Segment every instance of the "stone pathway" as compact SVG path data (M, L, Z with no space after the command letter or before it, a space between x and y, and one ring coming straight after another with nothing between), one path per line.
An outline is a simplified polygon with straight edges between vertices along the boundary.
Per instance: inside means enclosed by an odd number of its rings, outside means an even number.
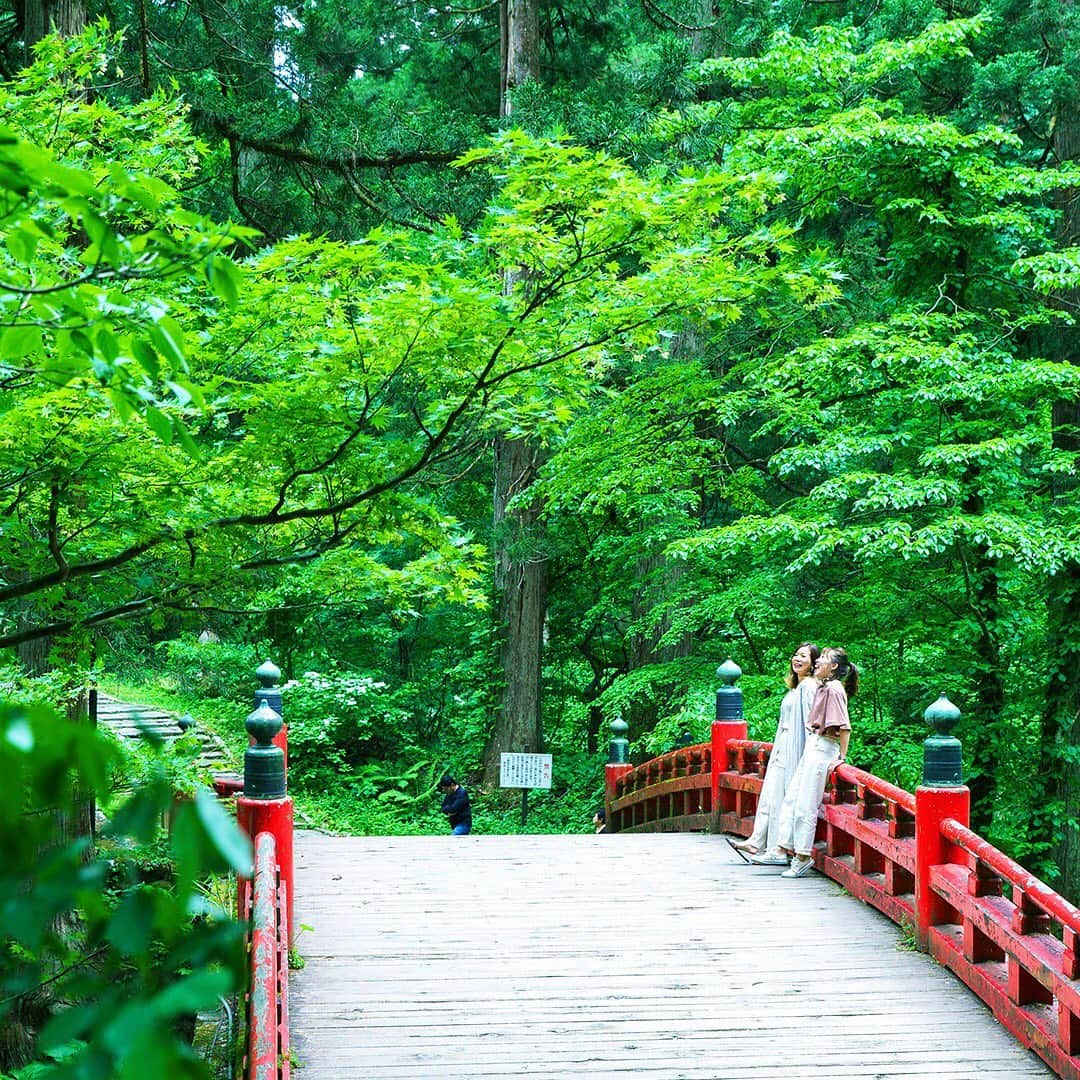
M181 730L177 723L178 715L153 706L123 702L99 691L97 698L97 722L122 738L138 742L150 732L168 744L180 737ZM235 759L238 755L231 752L229 747L218 735L202 725L196 725L195 732L202 748L196 763L212 773L232 773L236 771Z

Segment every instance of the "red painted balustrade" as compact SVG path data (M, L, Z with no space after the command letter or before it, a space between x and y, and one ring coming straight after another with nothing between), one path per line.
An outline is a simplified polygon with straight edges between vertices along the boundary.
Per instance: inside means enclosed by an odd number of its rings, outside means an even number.
M816 868L911 932L934 959L951 970L984 1001L1022 1044L1036 1051L1061 1078L1080 1079L1080 911L1015 862L966 827L969 794L965 787L921 788L914 794L848 764L835 769L818 824ZM636 767L616 766L622 773L609 783L608 828L614 832L707 830L749 836L772 744L734 738L726 740L726 760L713 756L707 744L675 751ZM717 790L715 813L710 799Z
M744 821L748 819L752 825L763 780L773 744L741 738L726 739L726 760L717 760L718 815L712 831L740 832Z
M826 841L825 851L816 853L817 868L843 885L849 892L880 910L895 922L914 929L917 922L915 907L916 848L915 833L916 799L914 795L871 774L843 764L834 772L831 794L827 793L823 810L824 822L819 822L818 838Z
M628 768L614 780L607 808L608 829L615 832L679 831L703 831L710 828L712 815L712 749L707 743L671 751L636 768Z
M241 920L250 920L249 943L249 963L250 983L246 1001L246 1049L243 1073L245 1080L288 1080L290 1073L290 1048L288 1006L289 957L288 950L288 907L286 888L277 861L275 838L270 832L260 832L255 838L255 863L253 879L241 879L239 883L239 911Z
M991 1007L998 1019L1025 1045L1035 1050L1061 1077L1080 1078L1080 963L1077 956L1080 911L1034 876L955 819L942 820L939 831L949 846L946 861L930 868L930 886L942 906L937 924L929 927L927 945L931 955L954 972Z

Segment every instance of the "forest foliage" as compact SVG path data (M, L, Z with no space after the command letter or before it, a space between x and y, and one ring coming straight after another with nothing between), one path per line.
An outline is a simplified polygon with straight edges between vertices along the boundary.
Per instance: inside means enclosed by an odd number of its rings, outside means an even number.
M496 671L490 553L500 543L549 565L542 714L548 742L592 754L618 711L650 749L687 724L701 735L716 661L731 652L752 675L774 675L796 640L844 641L869 676L857 734L866 765L911 785L920 707L944 690L961 704L980 827L1052 873L1053 835L1024 831L1032 779L1052 820L1071 755L1069 705L1053 716L1046 684L1061 681L1076 640L1053 639L1054 589L1077 563L1074 444L1058 413L1079 397L1071 342L1076 249L1066 233L1076 165L1057 151L1071 115L1067 12L1045 14L1042 62L994 50L1004 10L825 20L714 19L708 33L634 21L621 6L587 25L551 24L552 78L519 89L513 126L491 124L490 88L449 102L447 56L469 57L490 26L465 15L448 38L440 14L389 16L376 37L323 24L335 7L285 19L277 9L246 4L238 27L269 50L260 62L204 19L216 47L181 46L164 7L145 31L94 23L79 37L45 38L5 87L3 278L4 646L25 651L49 641L56 662L121 667L132 652L158 665L158 643L210 629L236 643L262 641L300 684L306 671L380 686L381 736L364 739L347 723L332 759L346 769L424 749L472 770L490 736ZM491 527L490 454L494 438L536 439L545 459L529 497L544 507L542 538ZM750 711L768 735L775 686ZM352 115L352 148L331 119ZM349 183L373 197L346 199Z
M0 646L8 650L3 685L59 704L94 678L181 696L236 740L253 666L268 655L284 669L292 787L310 811L343 828L395 831L438 829L431 784L442 767L474 781L501 734L500 565L545 567L539 736L555 757L555 791L537 802L533 828L584 829L599 791L608 721L622 716L642 757L707 733L718 662L738 660L752 734L771 738L789 651L802 640L844 645L864 673L850 758L909 789L919 782L924 708L943 691L958 705L976 828L1074 897L1080 890L1080 573L1077 163L1077 15L1073 4L949 3L706 5L690 0L539 4L538 77L500 91L498 10L366 3L87 4L85 30L30 41L25 4L4 14L0 199ZM502 440L527 442L537 467L507 517L492 518L494 461ZM515 812L492 790L478 790L479 822L512 829ZM32 756L22 733L52 713L7 713L7 752Z

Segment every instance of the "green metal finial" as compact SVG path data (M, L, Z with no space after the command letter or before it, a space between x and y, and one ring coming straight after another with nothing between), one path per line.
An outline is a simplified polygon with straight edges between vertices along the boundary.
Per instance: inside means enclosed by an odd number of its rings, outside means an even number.
M728 657L717 669L717 674L724 684L718 688L716 695L715 717L717 722L738 722L743 720L743 698L742 691L735 684L742 674L741 668Z
M962 715L960 709L949 701L945 694L941 694L937 700L925 710L924 717L936 730L938 734L945 735L950 734Z
M924 719L934 727L935 733L924 741L924 757L923 786L946 787L963 786L962 751L961 742L950 734L961 718L961 711L942 693L937 700L924 711Z
M629 744L626 735L629 729L628 724L618 715L609 724L612 735L609 745L609 764L627 764L629 760Z
M248 715L245 725L248 732L255 741L245 752L244 775L244 793L246 797L256 799L282 799L286 794L284 751L272 741L283 727L281 717L263 700L254 711Z
M285 716L282 707L282 695L279 683L281 670L267 658L257 669L255 673L260 685L254 693L254 706L257 710L261 704L265 703L281 717Z
M259 706L246 717L245 726L248 732L260 747L266 747L270 745L275 735L281 730L282 724L281 717L265 702L260 702Z
M742 676L742 669L728 657L717 669L717 675L723 682L726 687L733 687L735 682Z
M279 668L268 659L257 668L255 673L258 680L264 688L269 688L276 685L279 682L281 673Z

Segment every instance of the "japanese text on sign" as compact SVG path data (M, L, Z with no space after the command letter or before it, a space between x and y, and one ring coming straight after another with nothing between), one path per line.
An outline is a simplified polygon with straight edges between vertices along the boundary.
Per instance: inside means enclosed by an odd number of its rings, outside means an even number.
M500 758L500 788L535 788L550 789L552 776L552 754L501 753Z

